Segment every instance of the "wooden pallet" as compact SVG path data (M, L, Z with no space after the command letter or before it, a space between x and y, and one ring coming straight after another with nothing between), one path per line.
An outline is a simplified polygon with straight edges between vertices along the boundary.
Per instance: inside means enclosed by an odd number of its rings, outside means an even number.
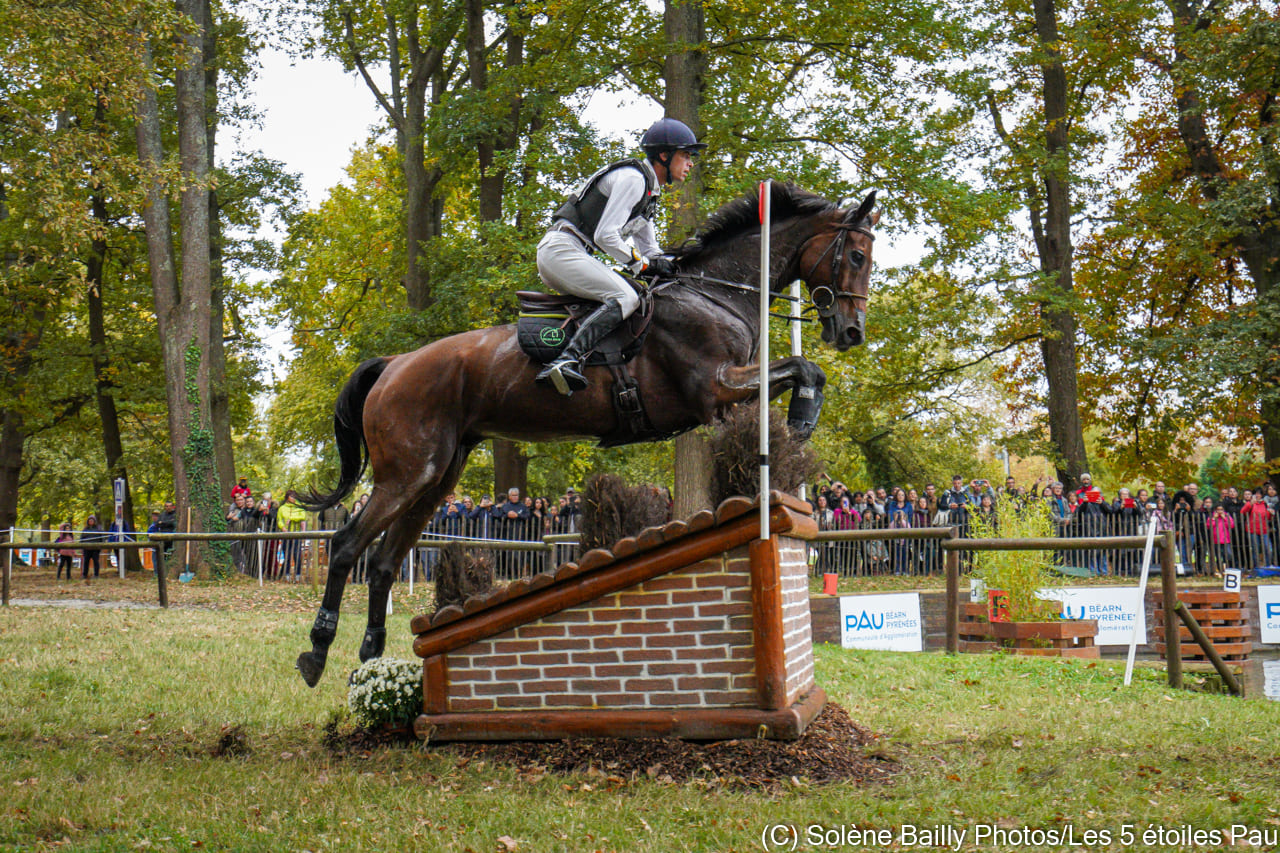
M1202 629L1224 661L1239 662L1247 660L1252 650L1248 609L1244 607L1239 593L1220 590L1188 590L1178 592L1178 598ZM1163 656L1166 652L1163 595L1158 591L1154 593L1155 602L1154 623L1155 641L1153 645L1157 653ZM1209 658L1193 639L1188 628L1180 622L1178 626L1183 661L1205 661Z

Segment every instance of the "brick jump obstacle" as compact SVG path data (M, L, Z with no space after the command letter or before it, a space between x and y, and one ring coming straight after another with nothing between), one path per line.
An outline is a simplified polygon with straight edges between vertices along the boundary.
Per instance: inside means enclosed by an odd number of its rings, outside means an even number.
M755 737L797 739L825 705L826 693L815 684L805 542L818 532L806 504L787 494L771 492L767 506L770 538L760 539L759 501L731 497L717 508L619 541L612 548L588 551L577 561L412 620L415 653L424 659L424 710L414 723L417 736L435 741L540 740L585 737L720 739Z

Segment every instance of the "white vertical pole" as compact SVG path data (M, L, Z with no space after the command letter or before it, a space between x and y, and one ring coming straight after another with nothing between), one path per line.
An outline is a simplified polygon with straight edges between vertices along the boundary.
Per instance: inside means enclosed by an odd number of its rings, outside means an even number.
M265 541L260 539L255 542L257 553L258 578L260 589L264 584L264 571Z
M414 545L411 549L409 560L409 595L412 596L414 589L414 577L416 573L416 567L415 563L418 550L416 541Z
M126 541L123 526L123 503L125 482L123 478L115 478L113 482L114 514L116 533L120 542ZM123 580L126 576L125 553L124 549L117 549L116 553L119 578Z
M1138 607L1134 619L1134 624L1129 646L1124 681L1125 686L1130 685L1134 666L1137 642L1140 629L1145 623L1145 594L1147 586L1157 524L1157 517L1153 514L1149 522L1139 583L1137 592L1138 600ZM1166 626L1166 630L1180 630L1180 626Z
M769 325L770 277L771 181L766 180L760 183L759 208L761 227L760 293L759 386L760 484L760 514L761 540L770 539L769 512L769 494L770 490L769 469Z
M792 298L790 308L790 333L791 355L796 358L802 354L801 335L801 303L802 295L801 280L793 280L790 286L790 294Z
M5 575L3 585L6 596L4 603L6 605L10 604L8 596L12 588L12 565L14 557L14 552L13 548L8 548L4 571ZM8 541L11 545L15 543L15 527L11 525L9 532Z
M795 279L790 286L790 294L792 298L790 308L790 334L791 354L794 358L801 356L802 352L801 330L802 326L801 319L801 304L802 292L800 279ZM799 496L802 500L807 499L807 484L801 482Z

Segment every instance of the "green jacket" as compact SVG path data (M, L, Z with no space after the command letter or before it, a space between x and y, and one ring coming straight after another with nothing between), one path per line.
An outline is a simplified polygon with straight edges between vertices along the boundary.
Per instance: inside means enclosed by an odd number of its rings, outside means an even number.
M306 510L298 504L290 503L284 503L278 509L277 518L280 529L287 531L299 531L308 514Z

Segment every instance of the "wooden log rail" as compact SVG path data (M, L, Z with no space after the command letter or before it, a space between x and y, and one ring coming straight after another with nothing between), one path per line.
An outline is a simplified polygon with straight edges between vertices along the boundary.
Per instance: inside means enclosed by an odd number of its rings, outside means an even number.
M187 541L216 541L239 542L301 540L329 541L334 537L334 531L277 531L268 532L129 533L133 540L116 542L106 541L86 543L91 547L103 551L154 549L157 554L156 568L159 605L168 608L168 598L163 544ZM557 534L534 541L519 541L422 536L414 547L425 548L439 547L454 542L468 548L537 552L551 552L559 544L577 541L579 534ZM0 541L0 553L7 552L1 560L3 567L0 573L0 605L9 607L11 598L12 553L18 550L51 551L67 547L82 551L87 544L77 541L72 543Z

